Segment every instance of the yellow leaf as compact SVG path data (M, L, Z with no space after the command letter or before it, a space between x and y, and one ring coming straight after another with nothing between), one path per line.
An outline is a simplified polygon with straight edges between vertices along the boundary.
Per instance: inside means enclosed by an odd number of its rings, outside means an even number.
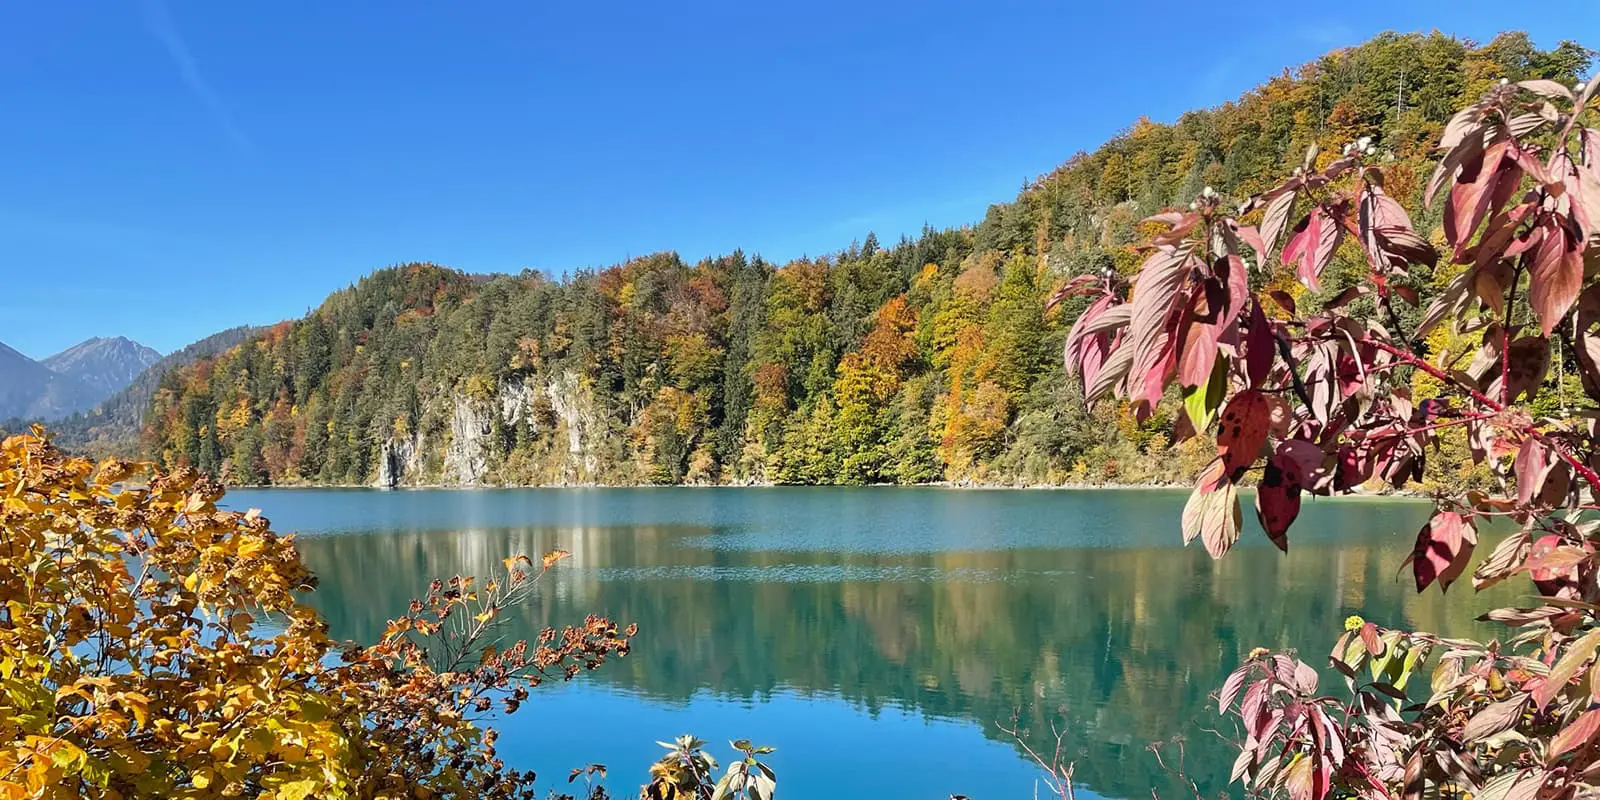
M127 709L134 717L137 726L142 728L146 726L149 714L148 709L149 699L146 695L136 692L120 693L117 697L123 707Z
M259 539L253 537L242 540L238 546L238 555L241 559L253 557L265 549L265 544Z
M282 784L277 793L282 800L307 800L318 787L312 779L304 779Z

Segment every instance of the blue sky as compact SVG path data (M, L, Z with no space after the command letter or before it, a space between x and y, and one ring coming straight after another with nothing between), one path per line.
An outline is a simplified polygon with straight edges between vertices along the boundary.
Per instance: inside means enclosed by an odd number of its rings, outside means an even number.
M385 264L424 259L472 271L569 270L671 248L690 260L740 247L776 260L833 251L873 230L887 242L920 228L978 221L989 203L1010 199L1025 180L1112 136L1142 114L1160 120L1231 98L1284 68L1384 30L1431 30L1487 41L1503 26L1522 23L1543 47L1565 38L1600 43L1600 2L1556 0L1519 19L1502 2L1402 0L1290 3L1243 0L1223 14L1200 2L841 2L554 3L545 0L213 2L209 0L106 0L88 3L10 2L0 9L0 340L38 358L94 335L127 335L167 352L224 327L300 316L330 292Z

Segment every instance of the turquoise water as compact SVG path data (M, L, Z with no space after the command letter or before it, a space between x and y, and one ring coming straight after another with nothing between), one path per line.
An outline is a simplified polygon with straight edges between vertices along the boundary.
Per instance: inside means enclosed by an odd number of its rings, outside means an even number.
M1284 557L1254 528L1220 564L1181 544L1178 525L1184 491L961 490L930 488L666 488L447 491L277 490L231 492L228 506L262 508L280 531L300 531L303 555L323 581L311 598L338 636L371 641L436 576L483 573L509 554L569 550L574 556L550 575L530 603L503 618L517 636L598 613L641 627L632 654L568 684L543 686L521 712L498 721L504 758L540 773L546 789L565 783L567 771L595 761L609 766L613 793L631 797L659 750L654 741L693 731L725 762L728 739L747 738L779 748L771 759L786 797L1032 798L1039 773L1005 729L1016 717L1033 746L1054 748L1053 723L1084 791L1107 798L1185 797L1147 748L1154 743L1209 795L1223 790L1232 756L1217 732L1232 734L1207 698L1253 646L1299 647L1317 664L1349 614L1454 634L1483 631L1471 618L1488 602L1463 590L1448 598L1414 595L1399 568L1427 514L1427 504L1399 500L1309 501Z

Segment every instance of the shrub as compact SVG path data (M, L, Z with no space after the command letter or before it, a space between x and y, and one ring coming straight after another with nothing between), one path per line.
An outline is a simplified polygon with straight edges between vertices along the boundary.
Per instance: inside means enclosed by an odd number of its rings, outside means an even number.
M145 797L152 798L249 796L280 799L358 797L533 798L533 774L509 768L495 754L496 733L473 720L494 707L513 712L543 679L566 679L627 652L632 631L599 617L499 649L484 639L500 610L520 599L565 553L506 560L503 572L482 584L464 576L436 582L370 646L331 641L322 620L297 597L316 584L301 562L292 536L278 536L259 513L218 510L222 488L189 469L159 475L146 466L110 460L98 465L62 454L37 431L0 442L0 798Z
M1439 145L1443 155L1424 195L1443 198L1442 251L1413 228L1408 212L1385 191L1384 158L1372 141L1357 141L1329 158L1312 149L1291 177L1231 212L1208 187L1188 210L1166 213L1130 291L1114 273L1080 278L1064 291L1094 298L1068 336L1066 355L1092 402L1118 395L1144 419L1171 383L1182 388L1188 421L1176 435L1214 429L1217 449L1183 513L1182 533L1220 559L1241 535L1240 481L1257 474L1256 512L1270 540L1286 550L1303 493L1344 494L1376 479L1402 490L1421 482L1424 462L1445 431L1465 431L1466 451L1499 479L1499 488L1441 494L1408 562L1419 592L1436 583L1442 591L1466 574L1484 525L1499 519L1519 525L1471 573L1475 588L1527 574L1539 599L1533 607L1491 610L1486 616L1517 629L1504 641L1476 642L1390 629L1353 617L1330 660L1345 679L1348 696L1338 700L1320 691L1317 671L1291 655L1258 650L1221 688L1219 708L1238 717L1245 736L1232 774L1253 794L1287 793L1296 800L1330 797L1411 798L1450 794L1493 800L1589 796L1600 779L1600 584L1596 583L1600 504L1600 280L1600 135L1590 103L1596 87L1532 80L1499 85L1448 122ZM1288 270L1315 292L1341 249L1364 265L1362 279L1329 287L1325 303L1271 289ZM1422 308L1411 270L1453 261L1456 277ZM1577 371L1584 397L1552 404L1542 398L1549 372ZM1431 663L1431 682L1408 691L1408 680ZM1411 393L1418 376L1429 387L1426 399ZM1444 340L1460 348L1430 351L1427 344ZM1568 361L1550 369L1556 348Z

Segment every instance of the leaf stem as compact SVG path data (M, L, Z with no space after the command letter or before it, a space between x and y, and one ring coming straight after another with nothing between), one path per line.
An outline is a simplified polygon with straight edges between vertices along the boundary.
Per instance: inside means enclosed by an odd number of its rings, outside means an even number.
M1504 319L1502 323L1501 350L1501 405L1507 405L1510 401L1510 360L1511 326L1514 305L1521 274L1520 266L1513 268L1512 281L1506 300Z

